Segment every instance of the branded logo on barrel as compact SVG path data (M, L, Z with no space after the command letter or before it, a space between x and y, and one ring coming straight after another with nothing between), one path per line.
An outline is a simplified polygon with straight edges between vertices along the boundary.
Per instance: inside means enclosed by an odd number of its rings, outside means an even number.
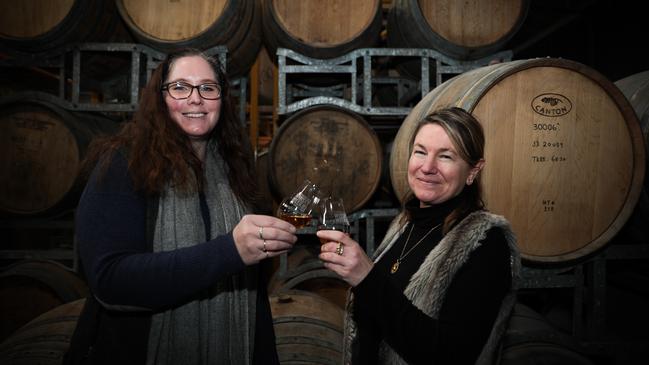
M531 105L533 110L539 115L551 117L559 117L568 114L572 108L572 104L568 98L560 94L548 93L538 95L538 96L533 99Z

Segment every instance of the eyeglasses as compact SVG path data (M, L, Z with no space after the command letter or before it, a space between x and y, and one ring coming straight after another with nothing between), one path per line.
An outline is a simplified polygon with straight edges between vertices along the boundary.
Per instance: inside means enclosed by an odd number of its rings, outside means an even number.
M221 98L221 89L219 84L215 83L207 83L195 86L185 82L172 82L162 85L162 91L166 90L172 98L179 100L186 99L190 97L194 89L197 89L201 98L209 100L216 100Z

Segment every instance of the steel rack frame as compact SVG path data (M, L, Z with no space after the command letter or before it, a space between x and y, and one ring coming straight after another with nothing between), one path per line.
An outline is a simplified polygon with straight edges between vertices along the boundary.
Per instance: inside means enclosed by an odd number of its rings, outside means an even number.
M495 62L510 61L513 54L510 50L499 52L477 60L465 61L453 59L432 49L406 48L361 48L334 59L317 59L308 57L289 49L278 48L278 114L289 114L314 105L335 105L360 114L381 116L396 115L407 115L412 108L396 106L385 106L381 107L372 105L372 86L379 84L394 84L398 90L398 99L401 100L405 93L406 86L416 86L422 97L430 91L430 75L435 74L435 86L439 86L443 81L443 76L458 74ZM399 78L373 77L372 72L372 61L380 57L417 58L421 61L421 72L419 80L410 80ZM346 87L351 88L350 99L342 98L341 86L319 88L306 86L300 83L288 83L287 76L293 74L339 74L348 75L351 80ZM294 96L306 96L308 98L293 102ZM362 102L357 102L360 95ZM362 64L362 71L358 70Z
M33 54L5 52L9 57L0 61L0 66L9 67L40 67L53 68L57 70L59 80L58 95L42 93L38 92L39 98L60 106L68 110L79 111L118 112L132 112L136 110L139 100L139 90L149 79L153 71L167 55L145 45L134 43L77 43L54 55L48 54ZM82 65L82 57L92 52L115 52L130 53L131 60L128 78L128 102L113 102L91 103L81 101ZM238 96L239 102L239 118L245 126L246 118L247 76L232 80L233 90L233 95ZM218 57L225 70L227 57L227 46L216 46L203 51L208 55ZM66 74L66 70L71 70L70 79ZM144 74L140 71L144 68Z

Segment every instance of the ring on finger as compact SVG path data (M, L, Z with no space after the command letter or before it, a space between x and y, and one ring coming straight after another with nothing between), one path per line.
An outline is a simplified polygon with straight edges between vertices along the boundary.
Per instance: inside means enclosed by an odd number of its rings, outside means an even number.
M259 238L262 240L264 240L263 233L264 226L260 226L258 232Z
M338 242L338 245L335 251L335 253L341 256L343 255L344 251L344 247L342 243L340 242Z
M266 244L266 240L264 238L263 242L263 246L262 251L268 255L267 250Z

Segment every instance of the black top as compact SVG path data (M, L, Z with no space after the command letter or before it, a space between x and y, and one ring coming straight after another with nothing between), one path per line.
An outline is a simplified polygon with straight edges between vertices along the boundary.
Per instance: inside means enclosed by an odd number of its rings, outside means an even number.
M376 364L379 345L383 339L405 360L412 364L473 364L486 343L504 297L511 286L511 275L510 252L505 238L501 229L491 229L479 247L473 251L467 261L454 276L448 289L437 320L429 317L412 304L403 293L413 274L419 269L425 258L442 238L442 226L435 229L409 254L402 260L396 273L390 274L390 268L400 256L410 229L410 224L415 224L405 253L411 249L430 229L439 224L459 204L462 194L446 202L428 208L420 208L418 199L411 201L405 206L411 215L411 222L388 252L375 265L366 278L353 289L355 295L354 316L357 323L359 351L354 354L353 364Z

